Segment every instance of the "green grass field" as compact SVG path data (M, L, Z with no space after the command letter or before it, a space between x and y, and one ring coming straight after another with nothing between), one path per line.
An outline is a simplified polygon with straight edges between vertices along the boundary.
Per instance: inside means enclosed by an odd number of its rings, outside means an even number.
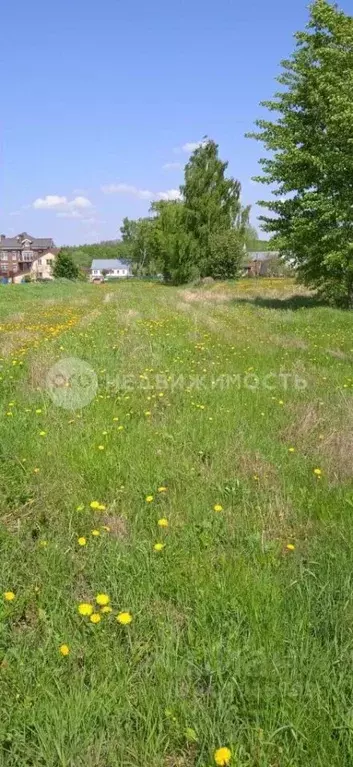
M11 767L212 767L219 747L231 749L231 767L347 767L353 764L353 469L353 315L316 304L289 281L261 280L184 289L137 282L100 286L81 284L23 285L0 288L1 383L0 525L0 766ZM110 598L105 610L95 602L98 594ZM91 616L78 614L81 603L90 605ZM128 612L126 625L116 618Z

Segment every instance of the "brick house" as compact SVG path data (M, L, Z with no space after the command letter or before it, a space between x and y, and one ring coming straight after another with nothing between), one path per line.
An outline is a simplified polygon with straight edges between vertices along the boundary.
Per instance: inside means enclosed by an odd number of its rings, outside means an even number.
M0 235L0 277L19 278L30 272L33 264L37 259L44 258L47 254L48 258L57 252L54 245L52 238L35 238L25 232L23 232L14 237L6 237L4 234Z

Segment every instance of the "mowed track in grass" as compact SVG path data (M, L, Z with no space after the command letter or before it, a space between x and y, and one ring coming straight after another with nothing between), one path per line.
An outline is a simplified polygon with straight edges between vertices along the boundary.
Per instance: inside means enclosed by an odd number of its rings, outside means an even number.
M353 764L353 598L352 579L353 315L314 304L308 296L290 297L297 289L289 282L263 280L186 289L136 282L102 286L61 284L5 287L0 292L1 382L0 506L1 593L14 592L15 600L0 599L0 765L21 767L210 767L215 749L226 745L232 752L231 765L246 767L340 767ZM86 362L97 376L97 393L86 407L70 410L55 405L46 386L48 371L64 357ZM95 624L77 612L79 603L90 603L102 619ZM97 594L108 594L113 612L103 613L94 600ZM131 613L132 623L123 627L115 618L122 610ZM70 654L62 657L59 648L66 643Z

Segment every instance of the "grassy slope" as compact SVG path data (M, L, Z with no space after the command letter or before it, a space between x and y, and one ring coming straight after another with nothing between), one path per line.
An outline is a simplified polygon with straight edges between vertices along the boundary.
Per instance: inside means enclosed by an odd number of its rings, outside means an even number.
M191 290L136 283L101 286L79 285L9 286L1 290L2 380L0 489L1 525L0 591L16 591L15 602L0 601L1 765L21 767L209 767L216 747L230 745L234 764L249 767L339 767L352 764L353 597L352 592L352 391L353 315L310 305L310 299L290 300L291 283L264 281ZM98 374L99 390L89 406L74 412L55 407L45 389L47 369L64 355L87 361ZM97 592L109 593L114 611L95 626L77 614L78 602L93 601ZM281 372L307 380L304 390L273 376L267 390L264 376ZM119 627L114 616L120 610L132 611L131 627ZM107 506L105 513L89 509L93 499ZM69 657L61 657L58 647L64 642L70 646ZM163 532L156 523L166 516L170 526ZM152 550L156 540L167 543L159 554ZM129 392L118 387L131 375ZM87 536L87 546L79 547L78 536ZM212 509L217 502L224 507L219 514Z

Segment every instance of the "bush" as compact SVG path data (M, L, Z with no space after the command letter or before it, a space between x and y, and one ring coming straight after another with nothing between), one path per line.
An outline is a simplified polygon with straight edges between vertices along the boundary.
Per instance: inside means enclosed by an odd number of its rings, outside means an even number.
M63 250L59 252L54 265L53 274L55 278L65 278L70 280L77 279L79 275L79 270L77 266L74 262L70 253L66 252Z
M233 229L220 232L210 237L210 253L207 265L207 275L217 279L233 279L239 277L241 272L241 268L245 256L243 242L237 230Z

